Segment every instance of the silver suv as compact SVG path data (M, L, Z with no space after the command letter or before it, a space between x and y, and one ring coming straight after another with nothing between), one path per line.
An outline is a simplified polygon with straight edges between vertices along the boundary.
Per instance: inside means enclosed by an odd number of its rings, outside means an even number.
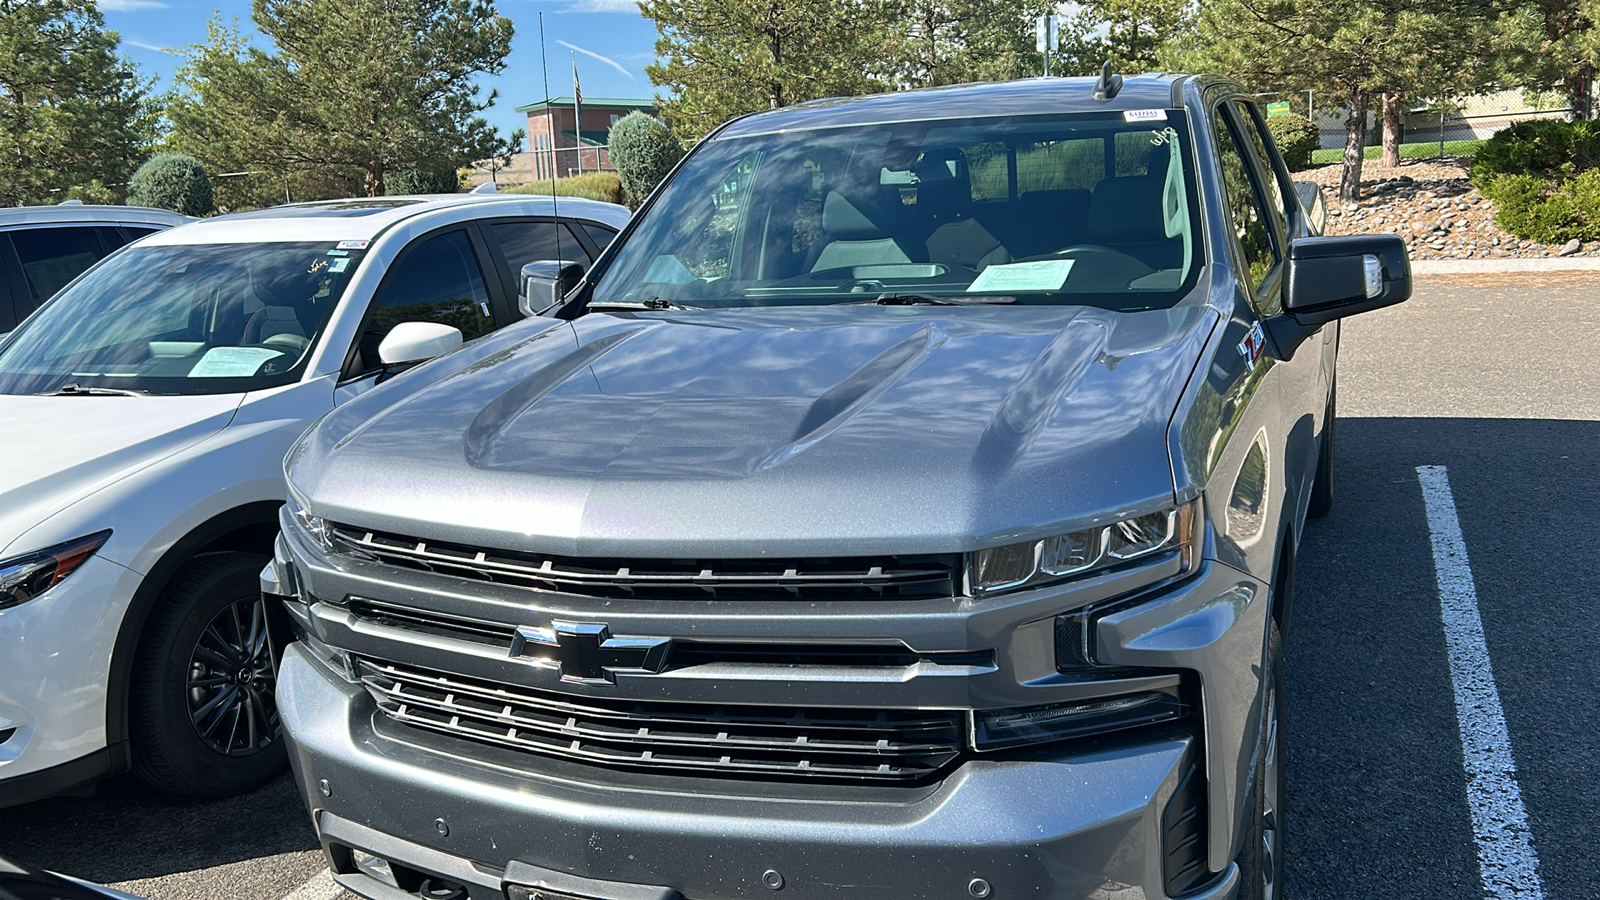
M1265 898L1278 893L1282 869L1281 651L1302 521L1331 505L1337 318L1406 299L1410 268L1396 236L1319 238L1318 195L1291 182L1254 101L1234 83L1191 76L1102 77L957 87L809 104L735 120L704 140L573 289L556 299L554 265L532 272L529 292L551 298L546 314L427 364L328 414L286 457L290 500L263 590L286 603L300 634L283 658L278 696L297 774L337 880L365 897L730 898Z

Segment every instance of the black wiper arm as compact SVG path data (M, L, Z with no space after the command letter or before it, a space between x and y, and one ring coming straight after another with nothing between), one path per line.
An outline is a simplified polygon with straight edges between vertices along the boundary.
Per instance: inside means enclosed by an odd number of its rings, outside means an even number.
M1000 305L1016 303L1016 296L977 295L940 296L915 293L901 293L889 292L878 295L873 301L864 301L880 305L949 305L954 306L977 305Z
M588 310L607 309L656 311L654 310L685 310L698 309L699 307L687 306L659 297L652 297L642 301L602 301L592 302L587 305Z
M57 396L147 396L148 392L129 389L103 387L83 386L76 383L69 383L52 392L45 392L44 395Z

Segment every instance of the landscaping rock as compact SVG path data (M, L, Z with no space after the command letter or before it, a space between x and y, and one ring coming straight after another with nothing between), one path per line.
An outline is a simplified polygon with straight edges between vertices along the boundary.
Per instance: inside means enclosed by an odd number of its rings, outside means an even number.
M1478 194L1467 179L1471 158L1451 158L1443 160L1405 160L1397 167L1385 167L1372 160L1363 165L1363 200L1356 204L1339 203L1334 197L1340 177L1340 165L1334 164L1299 172L1295 177L1321 183L1328 197L1328 218L1324 230L1331 235L1389 231L1403 236L1413 259L1455 258L1459 256L1532 258L1548 256L1545 246L1524 242L1500 229L1493 221L1493 204ZM1561 255L1592 255L1579 244L1568 243Z
M1581 242L1577 239L1571 239L1561 247L1558 255L1564 257L1577 254L1582 248Z

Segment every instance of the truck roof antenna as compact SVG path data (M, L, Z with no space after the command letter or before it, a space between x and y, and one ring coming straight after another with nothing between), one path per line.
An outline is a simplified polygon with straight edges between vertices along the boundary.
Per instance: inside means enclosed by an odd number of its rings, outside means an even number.
M1116 97L1123 85L1123 79L1121 75L1112 73L1110 60L1106 60L1102 65L1101 72L1093 86L1092 93L1093 99L1103 102Z

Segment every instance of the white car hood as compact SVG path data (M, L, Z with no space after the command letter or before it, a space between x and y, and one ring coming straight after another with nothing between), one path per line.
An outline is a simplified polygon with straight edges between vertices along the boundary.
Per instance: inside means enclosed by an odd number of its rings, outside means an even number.
M226 428L245 395L235 394L189 396L0 396L0 531L0 558L39 548L9 546L16 538L52 515L115 482Z

